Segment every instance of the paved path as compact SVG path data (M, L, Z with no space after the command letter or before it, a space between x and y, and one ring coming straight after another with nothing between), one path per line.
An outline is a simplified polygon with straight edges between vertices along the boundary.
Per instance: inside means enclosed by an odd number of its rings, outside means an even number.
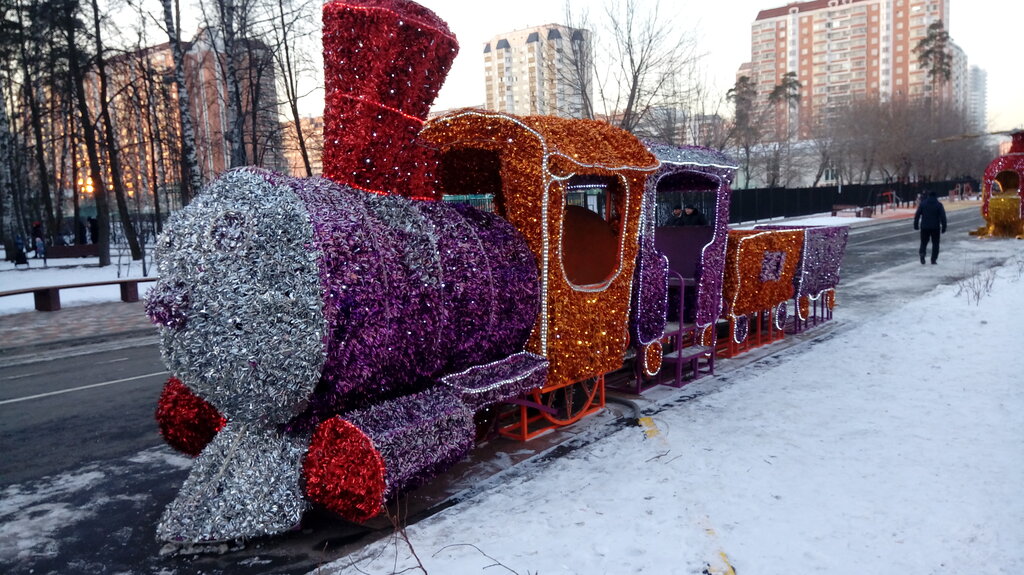
M143 303L110 302L64 308L53 312L41 312L37 311L0 315L0 358L14 356L28 355L41 350L92 343L115 338L140 337L154 337L158 329L150 323L144 312Z

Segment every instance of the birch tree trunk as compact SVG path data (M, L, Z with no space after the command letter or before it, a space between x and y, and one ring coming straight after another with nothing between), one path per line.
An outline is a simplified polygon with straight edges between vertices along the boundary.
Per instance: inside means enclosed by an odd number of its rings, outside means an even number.
M96 50L95 65L99 83L99 94L100 118L103 123L109 167L117 208L125 238L129 245L132 260L141 260L143 255L136 230L133 224L127 201L127 197L121 164L119 144L116 137L108 99L108 81L101 34L100 17L99 9L97 0L92 0L91 4L93 11L94 37Z
M32 64L37 58L30 57L27 48L29 43L28 38L23 37L20 46L21 60L23 79L23 86L29 106L29 120L35 142L35 158L39 181L39 192L42 198L45 213L44 218L46 222L46 232L51 238L56 234L53 205L50 187L50 175L48 171L44 143L42 121L42 113L36 92L37 84ZM26 29L22 16L23 9L19 2L15 10L20 28L24 33Z
M164 21L172 53L175 83L177 91L177 101L180 119L181 141L181 155L183 178L181 184L181 202L183 206L188 204L201 188L203 183L196 152L195 133L192 122L190 102L185 82L184 56L181 45L179 28L177 22L180 22L180 3L174 0L172 8L172 0L162 0Z

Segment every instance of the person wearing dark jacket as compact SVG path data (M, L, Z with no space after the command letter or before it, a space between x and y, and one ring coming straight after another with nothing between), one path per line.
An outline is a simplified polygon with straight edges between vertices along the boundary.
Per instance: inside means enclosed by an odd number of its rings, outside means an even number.
M930 240L931 244L931 263L936 265L940 247L940 234L946 233L947 221L944 207L937 199L935 192L929 192L919 205L916 211L914 221L914 230L920 230L920 243L919 254L921 264L925 264L926 249Z
M672 215L664 222L663 226L682 226L682 205L675 205L672 210Z
M679 218L680 222L676 225L689 226L704 226L708 225L707 221L704 215L692 205L688 204L684 206L682 215Z

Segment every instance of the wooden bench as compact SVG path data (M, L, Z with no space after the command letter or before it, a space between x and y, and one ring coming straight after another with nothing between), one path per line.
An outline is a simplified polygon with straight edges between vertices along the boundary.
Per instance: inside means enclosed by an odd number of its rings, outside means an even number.
M34 297L35 309L39 311L56 311L61 309L60 290L110 285L119 285L120 289L121 301L126 302L139 302L138 283L156 281L157 278L132 278L107 281L20 289L0 292L0 297L31 293Z
M869 206L861 206L840 204L832 205L831 215L834 217L841 213L845 215L851 215L855 217L871 217L873 212L873 208Z
M80 244L78 245L50 246L45 251L47 259L58 258L99 257L99 244Z

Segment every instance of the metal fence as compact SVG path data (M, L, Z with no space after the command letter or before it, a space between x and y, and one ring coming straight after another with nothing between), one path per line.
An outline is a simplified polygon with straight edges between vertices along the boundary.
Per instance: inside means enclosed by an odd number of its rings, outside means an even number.
M907 207L915 205L920 194L934 191L939 198L967 190L978 192L980 188L976 179L964 178L950 181L859 185L827 186L811 188L777 188L733 190L730 205L730 223L751 222L787 217L795 217L826 213L831 213L834 206L877 207L889 205Z

